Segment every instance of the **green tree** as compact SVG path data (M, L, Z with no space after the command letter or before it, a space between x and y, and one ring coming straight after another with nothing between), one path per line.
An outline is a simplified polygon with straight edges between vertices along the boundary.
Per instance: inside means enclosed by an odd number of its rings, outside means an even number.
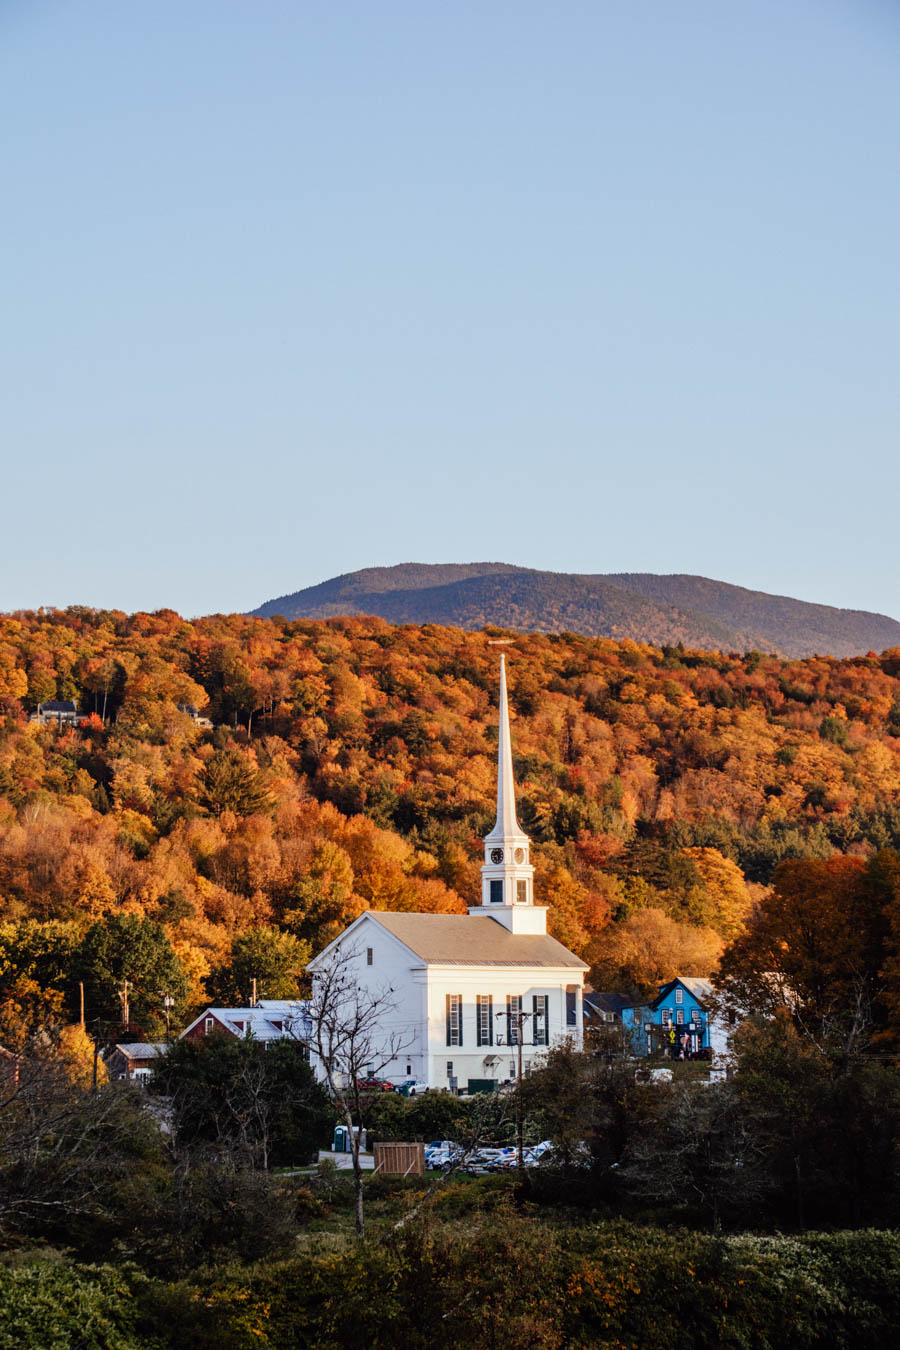
M275 1165L307 1162L330 1134L335 1115L309 1064L305 1047L289 1038L264 1046L253 1040L224 1036L175 1042L168 1055L155 1064L154 1085L173 1098L177 1143L190 1148L227 1144L237 1160L264 1169Z
M84 983L86 1011L89 1022L97 1016L111 1022L123 1018L123 998L127 980L128 1023L150 1034L161 1035L164 1026L163 1001L165 994L173 998L176 1018L183 1013L189 982L164 928L155 921L131 915L114 915L90 927L73 955L73 979Z
M260 773L248 756L235 747L217 749L203 771L202 778L203 802L214 815L221 815L226 809L243 816L254 814L266 810L270 804L270 796Z
M247 1005L251 1000L255 981L256 998L277 999L297 999L300 994L300 981L311 954L309 945L292 934L270 926L260 926L240 934L233 939L229 964L214 971L207 981L207 989L211 1000L223 1006Z

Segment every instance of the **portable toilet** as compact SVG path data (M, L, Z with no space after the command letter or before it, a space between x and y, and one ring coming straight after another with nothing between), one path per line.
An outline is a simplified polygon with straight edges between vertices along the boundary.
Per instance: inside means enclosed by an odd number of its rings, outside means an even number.
M349 1131L347 1125L337 1125L334 1130L333 1143L333 1152L346 1153L352 1152Z

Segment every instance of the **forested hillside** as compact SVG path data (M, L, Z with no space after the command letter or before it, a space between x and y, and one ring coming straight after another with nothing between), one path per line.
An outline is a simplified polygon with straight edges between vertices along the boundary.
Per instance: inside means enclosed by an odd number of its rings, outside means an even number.
M393 623L434 623L478 630L492 623L524 632L573 633L662 644L685 644L710 650L755 649L796 657L823 653L847 657L900 644L900 623L886 615L838 608L755 591L699 576L642 574L582 575L541 571L500 563L444 564L408 564L357 571L266 602L253 612L258 617L317 618L374 614Z
M395 628L376 618L293 622L233 616L187 622L171 611L132 615L73 609L0 618L0 999L7 1026L51 1010L72 1014L79 978L100 1011L113 1016L122 955L108 944L111 918L124 946L143 947L147 964L134 1006L152 1031L164 985L178 994L179 1017L209 994L247 997L250 976L270 970L273 995L304 960L365 907L461 912L477 893L481 838L494 817L498 635L431 626ZM514 747L522 823L536 841L537 895L551 907L550 929L608 978L653 979L648 953L686 973L708 971L783 857L870 852L900 843L900 649L849 660L782 661L753 652L725 656L582 637L507 634ZM39 701L74 698L88 720L69 730L28 721ZM206 730L178 705L195 706L216 725Z

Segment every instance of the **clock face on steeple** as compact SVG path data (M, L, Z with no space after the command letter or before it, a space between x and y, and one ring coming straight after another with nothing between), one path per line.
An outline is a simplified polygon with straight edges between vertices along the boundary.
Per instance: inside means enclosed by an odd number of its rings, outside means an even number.
M524 848L516 848L514 852L514 860L516 864L523 864L526 856Z
M503 863L504 853L502 848L493 848L490 852L490 859L493 864L498 864Z

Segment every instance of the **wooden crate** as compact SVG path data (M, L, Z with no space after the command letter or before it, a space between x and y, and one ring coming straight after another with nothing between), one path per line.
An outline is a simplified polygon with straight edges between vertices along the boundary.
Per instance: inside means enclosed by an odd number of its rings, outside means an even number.
M374 1143L375 1173L406 1176L425 1176L424 1143L405 1143L390 1141Z

